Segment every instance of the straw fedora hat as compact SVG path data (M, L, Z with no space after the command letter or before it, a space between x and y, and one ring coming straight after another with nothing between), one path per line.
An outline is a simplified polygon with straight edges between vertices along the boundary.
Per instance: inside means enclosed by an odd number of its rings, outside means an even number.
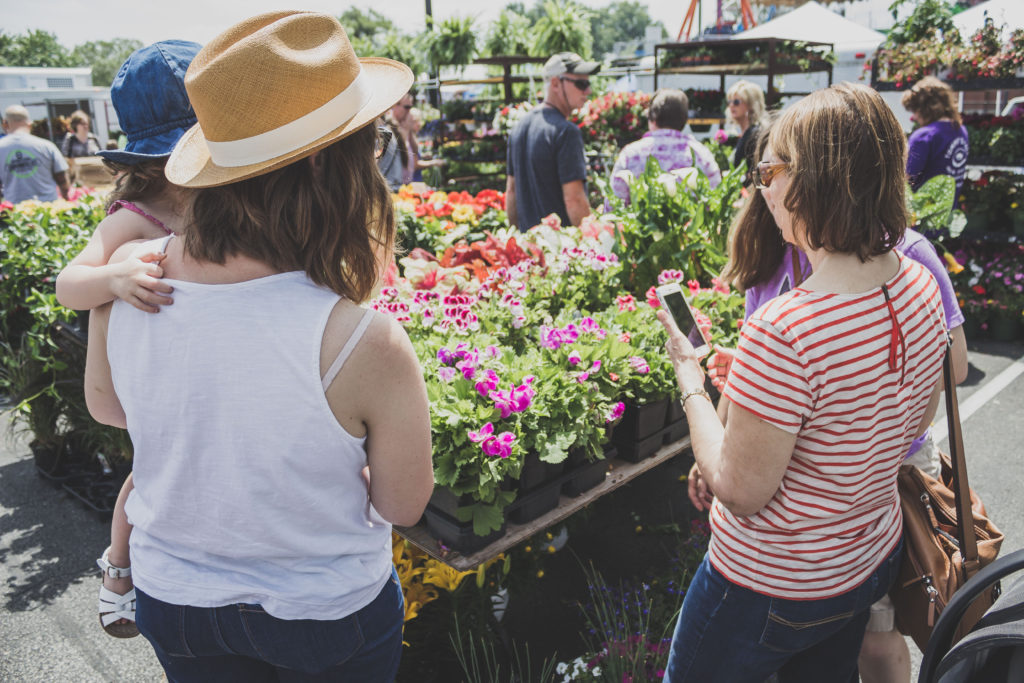
M166 164L165 173L170 182L187 187L209 187L227 184L266 173L310 155L370 123L396 103L411 87L414 75L406 65L384 58L358 58L339 20L327 14L293 11L265 13L241 22L216 37L196 55L185 76L185 86L198 121L179 141Z

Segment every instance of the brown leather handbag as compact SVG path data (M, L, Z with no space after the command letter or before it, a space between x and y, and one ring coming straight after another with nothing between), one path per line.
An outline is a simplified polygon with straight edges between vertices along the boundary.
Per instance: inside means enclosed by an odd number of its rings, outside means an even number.
M903 466L898 476L898 486L904 523L904 555L899 576L890 593L895 606L896 625L902 634L911 636L919 647L924 651L938 616L954 593L982 568L997 557L1004 535L988 518L981 501L969 487L950 355L948 350L944 360L944 379L950 456L944 458L940 480L934 479L913 466ZM999 595L998 584L980 594L965 612L953 641L957 641L971 629Z

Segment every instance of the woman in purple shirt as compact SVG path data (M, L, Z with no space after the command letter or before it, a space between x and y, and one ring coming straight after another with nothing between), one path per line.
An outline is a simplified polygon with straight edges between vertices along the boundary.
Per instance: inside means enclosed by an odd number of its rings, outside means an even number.
M912 120L921 125L909 136L908 145L907 174L912 189L916 191L929 179L938 175L949 175L954 178L958 195L965 175L969 147L967 130L962 124L952 89L937 78L929 76L920 80L908 91L904 93L901 100L903 107L911 113Z
M722 278L745 291L745 319L770 300L800 285L811 273L811 264L802 252L785 243L761 193L755 192L736 220L730 242L730 261ZM887 597L873 605L858 663L863 683L887 681L910 681L910 656L905 640L895 628L893 603ZM908 229L896 249L926 267L938 283L947 324L952 340L953 365L956 383L962 382L967 376L967 348L962 326L964 319L945 265L929 241L918 232ZM912 442L904 463L914 465L933 476L938 475L938 458L929 429ZM707 362L708 374L717 388L723 389L733 357L734 350L717 347ZM712 496L695 465L689 476L689 498L699 510L710 505ZM763 124L754 159L761 159L771 122ZM728 402L723 396L719 405L719 415L727 420ZM761 187L760 168L756 164L752 175L756 186Z

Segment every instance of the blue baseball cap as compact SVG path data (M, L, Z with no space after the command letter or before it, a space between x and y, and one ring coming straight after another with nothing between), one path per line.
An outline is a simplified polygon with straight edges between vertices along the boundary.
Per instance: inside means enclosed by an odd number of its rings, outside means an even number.
M167 40L136 50L122 65L111 87L111 100L121 127L129 140L123 150L106 150L98 152L99 156L114 162L130 165L169 156L178 141L186 131L196 124L197 119L189 100L184 84L185 73L201 46L193 41Z

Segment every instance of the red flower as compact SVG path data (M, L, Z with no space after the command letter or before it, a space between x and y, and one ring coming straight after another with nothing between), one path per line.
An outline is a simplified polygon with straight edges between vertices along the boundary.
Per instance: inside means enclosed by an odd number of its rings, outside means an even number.
M984 287L980 285L976 285L971 288L974 293L980 296L983 296L987 293Z

